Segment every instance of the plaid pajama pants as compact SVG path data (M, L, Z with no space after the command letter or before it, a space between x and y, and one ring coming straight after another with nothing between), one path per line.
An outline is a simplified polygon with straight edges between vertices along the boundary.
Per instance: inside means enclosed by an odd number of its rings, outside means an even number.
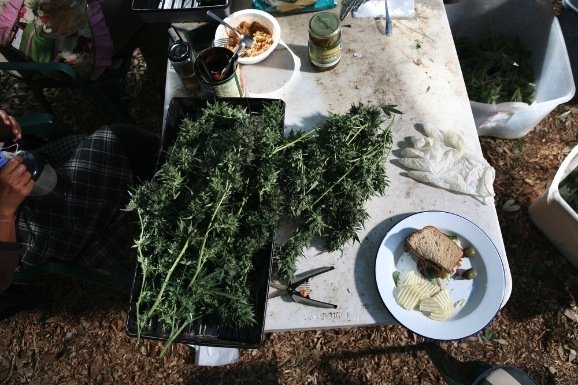
M128 254L132 241L131 223L126 212L122 211L129 199L129 187L132 182L132 173L129 160L120 142L110 129L102 128L85 138L73 137L51 143L45 147L38 150L36 154L47 158L49 164L55 165L59 180L58 189L61 194L27 198L21 206L18 218L18 230L22 245L21 258L22 268L34 266L51 259L65 260L77 264L92 267L103 267L119 261ZM64 163L66 150L77 144L71 155Z

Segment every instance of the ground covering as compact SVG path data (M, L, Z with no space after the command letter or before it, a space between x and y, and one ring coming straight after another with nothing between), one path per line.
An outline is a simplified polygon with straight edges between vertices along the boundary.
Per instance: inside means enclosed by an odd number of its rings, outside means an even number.
M422 348L423 339L397 325L317 331L275 333L267 335L264 346L259 349L242 351L240 363L216 368L195 366L190 349L184 345L175 345L162 358L158 357L163 343L147 340L139 343L124 333L129 296L107 289L64 280L43 283L54 300L36 309L22 312L0 323L0 384L338 384L441 384L442 380ZM481 138L482 149L487 159L496 169L496 206L513 278L513 290L509 302L487 328L464 340L440 343L453 356L463 361L476 360L515 366L526 371L542 384L578 385L578 270L568 263L531 222L528 215L528 205L544 191L564 157L578 142L578 103L572 101L558 107L528 135L520 139ZM152 129L160 128L163 104L165 48L148 46L134 52L132 70L125 84L127 101L139 124ZM26 88L4 75L0 75L0 106L16 115L39 109ZM102 123L102 116L88 106L81 115L77 106L83 101L72 91L66 102L57 105L59 113L82 130L90 131Z

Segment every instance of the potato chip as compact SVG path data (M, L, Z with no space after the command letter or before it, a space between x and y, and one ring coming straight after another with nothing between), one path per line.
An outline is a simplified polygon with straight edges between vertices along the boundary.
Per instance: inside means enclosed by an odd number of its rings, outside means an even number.
M421 292L419 291L419 287L415 286L406 286L398 289L397 294L397 300L400 306L407 310L411 310L415 309L418 304L423 297Z
M431 319L438 320L445 320L453 313L454 306L447 289L442 289L414 271L409 271L402 279L396 290L396 299L399 305L407 310L418 310L422 312Z
M402 279L397 291L396 299L400 306L408 310L413 310L422 299L429 297L441 290L426 279L412 271L409 271Z
M424 293L423 294L422 298L430 297L440 291L440 288L419 274L413 271L411 271L405 275L401 283L401 287L406 287L411 286L418 287L420 292Z
M431 318L435 320L444 320L448 318L452 313L454 309L453 303L449 295L449 293L445 288L432 297L423 299L419 304L419 310L425 313Z

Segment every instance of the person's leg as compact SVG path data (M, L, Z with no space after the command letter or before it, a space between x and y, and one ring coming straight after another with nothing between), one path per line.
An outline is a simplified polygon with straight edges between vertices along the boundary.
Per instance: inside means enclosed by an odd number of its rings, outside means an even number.
M23 287L11 285L4 293L0 294L0 321L8 318L21 311L31 309L50 301L50 298L36 292L29 292Z
M152 178L156 170L160 148L160 138L156 135L137 125L123 124L114 124L109 126L110 129L120 141L130 161L131 167L133 172L134 180L137 183L148 180Z
M40 156L43 160L45 162L56 168L60 166L70 159L72 155L81 142L86 138L86 135L80 134L72 134L46 143L32 150L35 155Z
M86 259L91 266L108 264L109 260L100 261L102 256L91 256L83 252L89 243L101 241L107 242L108 238L95 236L110 225L125 207L129 199L129 190L133 180L130 162L121 142L110 129L104 128L97 131L82 141L70 159L57 169L59 184L62 184L62 199L27 199L21 207L18 224L24 248L21 261L23 267L35 266L49 259L57 259L84 264L79 259ZM121 257L121 253L127 248L119 244L118 253L111 251L110 259ZM107 245L100 245L102 249L115 249Z

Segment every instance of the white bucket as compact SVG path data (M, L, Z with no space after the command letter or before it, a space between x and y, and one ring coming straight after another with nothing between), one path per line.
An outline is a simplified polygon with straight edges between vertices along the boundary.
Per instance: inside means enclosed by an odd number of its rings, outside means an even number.
M531 219L534 223L564 256L578 269L578 215L561 196L559 190L560 182L575 169L578 168L578 146L576 146L564 160L554 177L546 191L529 206L529 214Z

